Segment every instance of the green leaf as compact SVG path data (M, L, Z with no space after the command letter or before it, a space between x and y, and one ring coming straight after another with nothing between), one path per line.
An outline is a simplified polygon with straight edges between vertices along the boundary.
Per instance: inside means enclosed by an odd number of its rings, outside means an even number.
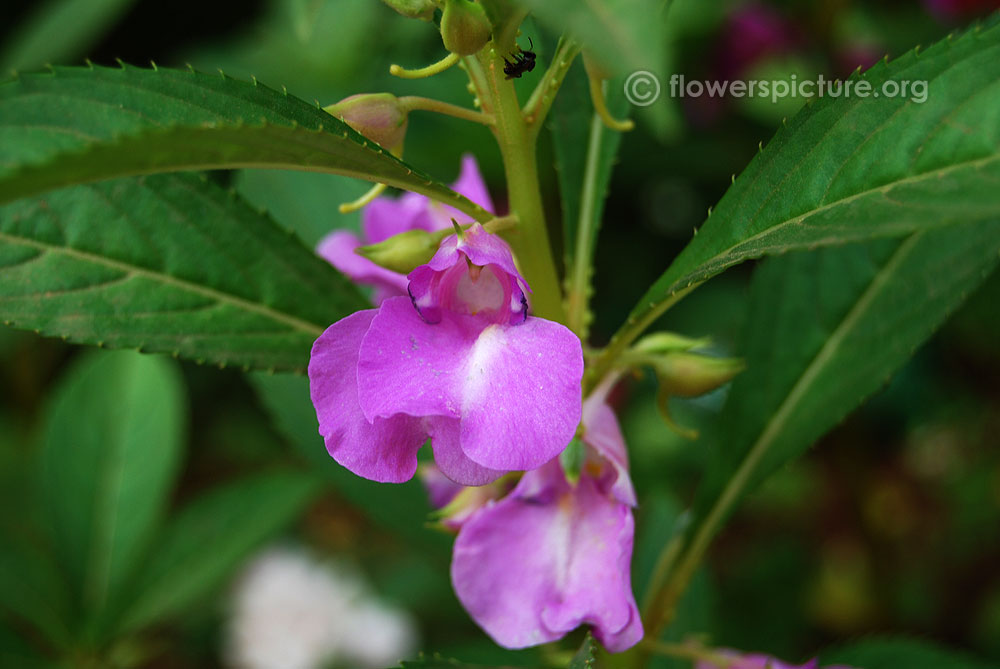
M42 455L42 484L61 570L68 576L80 614L91 623L115 604L124 584L139 565L162 518L180 462L186 409L183 385L173 361L128 352L92 353L71 369L58 388L47 420Z
M769 260L758 269L751 288L750 312L743 350L748 370L736 379L720 419L720 431L696 505L703 512L711 505L708 526L720 523L736 501L780 465L799 455L891 376L999 262L1000 221L917 233L903 240L883 240L808 253L797 253Z
M588 80L580 63L569 72L553 107L552 118L553 141L562 206L570 327L578 329L586 337L588 315L579 313L586 310L592 272L593 258L614 162L621 142L622 133L607 128L593 109L590 97ZM605 86L608 109L613 116L620 118L627 114L628 106L620 81L613 80Z
M319 487L314 477L294 472L273 472L251 476L215 488L190 503L175 516L156 540L156 545L137 580L134 597L122 620L119 633L132 631L180 613L219 587L254 549L289 525L315 497Z
M881 63L860 76L878 91L885 81L928 81L927 100L921 105L905 97L823 97L804 107L738 177L695 237L642 298L629 316L629 334L650 323L683 291L744 260L795 249L882 237L901 236L922 229L1000 218L996 183L1000 176L1000 18L995 18L959 37L939 42L926 51L912 52L888 64Z
M583 227L588 233L587 245L592 251L597 239L613 165L621 142L622 133L608 129L594 112L590 100L589 85L581 64L572 68L565 79L550 115L563 214L564 240L568 267L574 262L577 245L577 231ZM610 83L606 88L606 100L610 113L617 118L624 117L629 108L621 87ZM588 257L582 260L589 265L593 260Z
M575 37L608 70L621 75L626 75L638 70L658 71L664 62L664 24L661 0L520 0L530 9L537 20L558 34L565 31Z
M231 194L194 175L178 174L116 180L66 189L0 207L0 318L6 323L85 343L169 353L201 361L252 368L304 371L312 342L332 322L368 304L342 275L265 217Z
M903 638L871 638L852 643L821 653L821 662L823 666L837 664L866 669L983 669L995 668L996 664L977 659L965 653L949 649L927 641Z
M573 656L568 666L568 669L593 669L595 658L596 645L591 634L588 631L581 646Z
M131 7L135 0L50 0L37 6L27 20L16 27L0 54L0 70L6 71L41 67L49 63L55 63L78 57Z
M0 203L59 187L117 177L168 171L245 167L295 169L328 172L387 184L428 195L485 222L491 214L391 155L318 107L255 82L241 82L225 76L163 69L89 67L85 68L54 68L51 73L22 75L0 85Z
M316 248L320 240L335 229L359 229L359 213L340 214L338 208L340 204L356 200L368 189L367 184L333 175L298 171L249 169L240 171L234 176L233 187L251 205L265 210L281 226L296 233L309 248Z

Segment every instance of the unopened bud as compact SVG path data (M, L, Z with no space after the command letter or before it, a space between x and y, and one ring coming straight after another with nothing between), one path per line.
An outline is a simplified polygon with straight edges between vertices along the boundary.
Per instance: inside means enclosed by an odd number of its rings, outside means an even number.
M474 54L480 51L490 39L492 26L483 7L479 4L471 0L446 0L442 16L440 27L442 37L445 48L452 53L464 56Z
M360 247L355 251L380 266L393 271L406 274L418 266L429 262L439 247L443 234L431 233L421 229L414 229L393 236L379 243ZM442 231L446 234L452 231Z
M409 18L415 18L427 21L432 21L435 7L433 0L382 0L385 4L400 14Z
M407 111L393 94L386 93L360 94L351 96L323 109L346 123L353 129L368 139L376 142L395 155L401 155L408 121Z
M710 345L710 338L695 339L671 332L658 332L645 336L632 347L636 352L658 354L692 350Z
M737 358L715 358L688 352L676 352L659 356L653 363L660 385L661 391L673 396L686 397L694 397L704 394L721 386L730 381L745 368L744 362Z

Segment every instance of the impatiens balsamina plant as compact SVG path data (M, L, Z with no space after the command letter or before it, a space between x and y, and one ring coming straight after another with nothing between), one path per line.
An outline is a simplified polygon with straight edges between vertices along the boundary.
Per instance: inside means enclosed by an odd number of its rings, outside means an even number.
M662 35L649 26L672 18L656 0L385 0L402 21L441 32L441 60L421 69L391 68L396 77L421 80L456 66L472 96L467 107L419 96L363 92L322 108L256 82L182 69L81 66L14 75L0 85L0 315L5 324L83 344L133 349L253 372L307 375L316 421L328 455L351 474L388 485L420 478L434 507L433 522L455 536L450 576L455 595L473 621L501 647L517 649L549 644L543 660L553 666L645 667L655 655L669 654L702 668L799 666L754 651L717 648L701 636L665 642L673 622L683 622L682 598L717 534L740 501L774 471L804 451L889 378L1000 261L1000 22L996 17L938 43L851 75L849 81L870 87L925 81L926 100L903 96L818 96L785 123L731 186L693 238L643 295L617 295L636 304L610 341L591 342L591 276L600 223L616 219L602 207L621 135L633 128L622 83L638 70L665 83ZM703 443L705 472L689 512L669 529L652 577L637 601L631 575L637 497L614 390L623 378L645 372L656 378L664 426ZM335 228L313 250L200 171L236 168L316 171L369 181L372 190L340 209L362 212L361 234ZM767 256L753 279L746 339L734 357L715 356L700 332L672 333L655 327L660 317L696 288L733 265ZM493 147L469 145L450 187L402 159L413 112L484 125L497 141L506 181L493 200L478 170ZM112 648L112 639L139 632L175 608L163 565L133 581L160 594L146 597L111 588L85 637L90 648ZM671 418L670 399L704 395L723 387L728 393L716 425L701 435ZM551 131L562 205L561 222L543 204L538 139ZM39 635L70 654L75 644L42 626ZM563 33L545 52L545 30ZM662 121L654 105L637 120Z

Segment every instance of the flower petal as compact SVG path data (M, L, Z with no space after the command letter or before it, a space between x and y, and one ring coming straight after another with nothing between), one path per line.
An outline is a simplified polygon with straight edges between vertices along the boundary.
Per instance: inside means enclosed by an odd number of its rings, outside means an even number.
M611 483L611 491L618 500L631 506L637 506L637 498L628 471L628 462L624 438L613 410L604 402L605 394L598 391L591 395L583 404L584 441L596 450L598 454L612 464L615 473Z
M450 318L434 325L425 324L407 298L397 297L386 300L381 306L362 342L358 364L358 385L360 405L368 420L402 413L414 416L442 416L460 418L461 400L454 390L461 385L455 378L461 371L464 359L475 337L475 332L469 333L462 330L460 321Z
M631 589L629 571L632 548L633 524L630 508L601 494L592 481L584 476L574 488L568 485L556 461L526 474L517 488L504 499L477 512L463 525L456 540L451 572L456 595L473 618L500 646L520 648L555 640L580 624L589 623L611 651L621 651L641 638L641 625ZM521 496L527 490L541 496Z
M368 420L402 413L417 416L443 416L461 419L460 445L467 456L486 468L505 471L534 469L557 455L571 441L582 414L580 386L583 370L582 349L578 338L562 325L532 317L519 326L491 325L477 332L478 322L475 318L446 314L441 323L426 324L405 298L392 298L383 303L362 343L358 367L359 401Z
M460 422L456 419L439 417L428 419L427 423L431 438L435 462L442 473L456 483L466 486L481 486L492 482L503 476L506 472L487 468L474 462L462 451L459 438L460 434Z
M324 237L317 247L317 253L345 275L357 282L375 285L377 290L376 304L391 296L407 295L407 278L403 275L381 267L354 251L362 244L351 231L338 230Z
M426 196L413 193L406 193L401 198L378 197L362 209L362 227L366 241L370 244L381 242L397 234L416 229L421 229L431 232L438 229L427 211L429 200Z
M580 340L564 326L541 318L529 318L521 325L492 324L479 333L465 360L460 389L462 428L461 438L462 448L469 457L486 467L505 470L529 470L538 467L560 453L573 438L582 414L581 387L583 358Z
M376 310L364 310L351 315L331 325L314 343L308 369L311 399L316 409L320 433L323 437L328 451L336 461L357 475L381 482L402 482L411 479L417 468L417 452L427 439L418 420L405 416L367 420L359 407L356 370L361 342L376 314Z

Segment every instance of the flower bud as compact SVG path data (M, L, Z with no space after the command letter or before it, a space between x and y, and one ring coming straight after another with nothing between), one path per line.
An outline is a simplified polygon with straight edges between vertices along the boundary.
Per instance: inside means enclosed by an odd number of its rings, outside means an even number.
M428 232L421 229L414 229L397 234L381 242L366 246L359 247L356 252L382 267L406 275L416 267L429 262L437 250L443 235ZM446 235L452 231L441 231Z
M659 354L690 350L707 346L712 342L709 338L695 339L671 332L657 332L644 337L634 345L633 349L637 352L647 354Z
M727 383L745 368L744 362L737 358L714 358L690 352L674 352L659 357L652 363L660 383L661 391L673 396L686 397L695 397L706 393Z
M408 121L407 111L393 94L386 93L360 94L351 96L323 109L343 121L356 131L368 139L376 142L396 156L401 155Z
M458 55L472 55L481 50L489 40L492 32L492 26L482 6L471 0L446 0L442 16L440 28L444 45L447 50Z
M435 7L433 0L383 0L384 3L398 13L409 18L415 18L427 21L432 21Z

